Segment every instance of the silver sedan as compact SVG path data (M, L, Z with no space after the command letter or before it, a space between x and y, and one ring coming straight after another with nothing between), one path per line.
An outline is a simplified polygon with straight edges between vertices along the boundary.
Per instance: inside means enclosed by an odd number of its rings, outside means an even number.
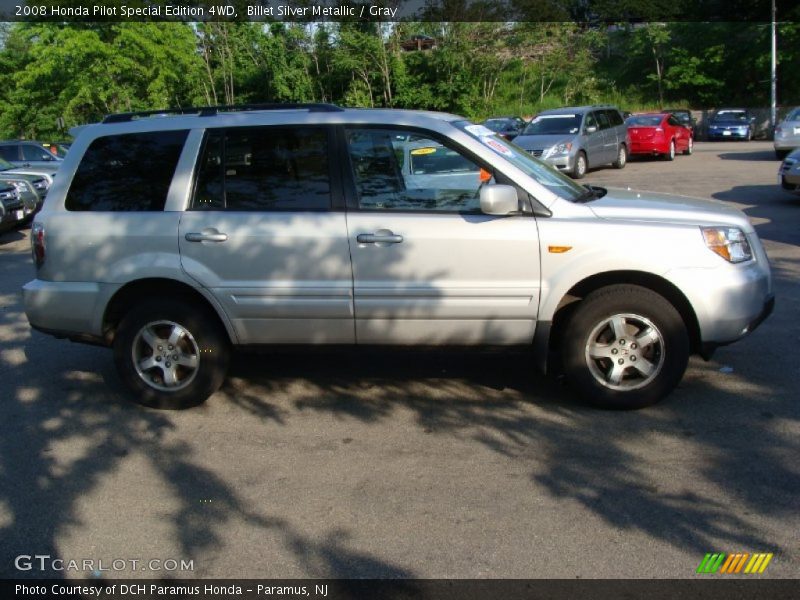
M782 159L794 149L800 147L800 106L790 111L782 122L777 125L775 129L774 142L774 147L777 159Z

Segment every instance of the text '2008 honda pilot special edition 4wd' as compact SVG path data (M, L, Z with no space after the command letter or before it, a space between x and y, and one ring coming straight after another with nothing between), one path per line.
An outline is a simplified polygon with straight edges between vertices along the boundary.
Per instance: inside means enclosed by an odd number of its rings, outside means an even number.
M222 384L232 347L262 345L323 345L528 346L534 350L531 368L557 365L580 396L601 406L632 408L651 404L669 393L682 377L692 351L708 357L716 346L739 340L758 325L773 308L769 260L745 214L714 201L581 186L484 127L454 115L413 111L344 109L329 105L267 105L258 107L225 107L111 116L80 131L32 228L32 248L38 276L24 287L25 308L32 327L57 336L110 345L121 378L142 404L178 408L202 402Z

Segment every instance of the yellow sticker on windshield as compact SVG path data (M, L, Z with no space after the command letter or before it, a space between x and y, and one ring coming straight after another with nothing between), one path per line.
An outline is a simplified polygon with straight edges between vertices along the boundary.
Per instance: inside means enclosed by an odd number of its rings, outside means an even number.
M411 150L410 154L413 155L425 155L435 153L437 149L432 147L427 147L423 148L419 148L412 150Z

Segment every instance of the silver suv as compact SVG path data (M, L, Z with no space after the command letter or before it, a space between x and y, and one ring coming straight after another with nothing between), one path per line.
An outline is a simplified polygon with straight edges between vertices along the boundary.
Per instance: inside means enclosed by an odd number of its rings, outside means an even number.
M119 375L141 404L175 409L202 402L222 384L232 348L274 345L511 346L533 348L532 367L559 369L579 395L598 405L619 408L641 407L659 401L680 381L692 351L708 358L715 347L743 338L767 316L774 305L769 263L753 227L742 212L713 201L581 186L485 128L455 115L397 110L352 110L324 104L200 109L112 116L81 130L30 233L37 278L24 286L25 309L32 327L56 336L111 346Z
M620 169L625 167L630 149L630 143L624 119L617 108L607 105L560 108L544 111L531 120L521 134L514 138L514 143L532 154L577 179L582 179L590 168L608 164Z

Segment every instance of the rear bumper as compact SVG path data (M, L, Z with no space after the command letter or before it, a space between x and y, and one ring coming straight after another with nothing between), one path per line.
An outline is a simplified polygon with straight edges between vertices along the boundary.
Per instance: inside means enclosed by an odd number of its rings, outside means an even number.
M102 337L95 309L101 294L101 288L97 283L77 282L52 282L35 279L23 286L23 302L27 318L33 328L62 337L78 337L97 338Z
M656 144L631 141L629 150L629 154L634 155L648 155L665 154L669 152L669 147L663 147Z

